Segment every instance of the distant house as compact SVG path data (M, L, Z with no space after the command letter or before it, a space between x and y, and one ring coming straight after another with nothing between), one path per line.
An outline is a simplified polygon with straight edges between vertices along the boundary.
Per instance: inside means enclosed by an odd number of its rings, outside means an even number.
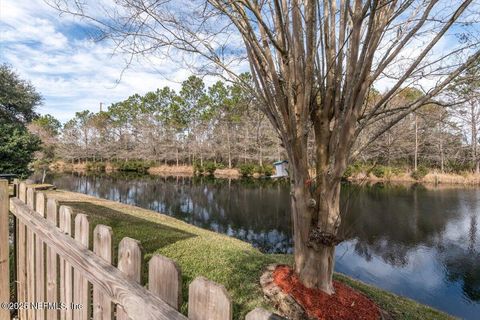
M286 177L288 176L288 169L287 171L288 161L286 160L281 160L283 161L278 161L273 163L273 164L275 167L275 171L276 171L274 176L271 178Z

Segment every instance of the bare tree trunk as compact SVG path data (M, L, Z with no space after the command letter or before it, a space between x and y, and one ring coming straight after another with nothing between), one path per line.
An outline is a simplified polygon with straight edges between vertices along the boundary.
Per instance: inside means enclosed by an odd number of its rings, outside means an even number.
M301 280L304 285L310 288L317 288L329 294L334 294L333 280L333 276L335 253L335 243L328 243L328 237L322 238L322 234L330 234L335 235L339 222L339 207L340 185L331 189L325 185L323 187L317 188L316 205L312 203L312 197L309 188L301 174L292 185L292 195L291 199L294 231L295 257L295 270L299 275ZM316 221L315 217L318 217L317 225L312 227L312 221ZM327 179L319 177L319 179L326 181ZM298 171L294 169L298 175Z
M443 142L441 136L440 139L440 145L441 161L441 171L443 174L444 170L444 157Z
M443 152L443 143L442 130L442 126L441 121L438 125L439 138L440 144L440 170L443 174L445 167L444 165L445 161L445 156Z
M248 163L247 162L247 150L248 134L248 129L246 125L245 127L245 131L244 152L244 164Z
M418 163L418 128L417 115L415 112L415 143L414 160L414 171L417 171Z
M475 108L473 102L471 105L471 130L472 150L472 158L473 164L475 167L475 173L478 174L480 173L480 164L478 160L477 151L477 143L478 145L477 138L477 132L476 121Z
M258 162L259 160L259 166L263 166L263 152L261 143L259 143L259 157Z
M231 151L231 147L230 134L229 126L227 126L227 136L228 152L228 166L230 170L232 167Z

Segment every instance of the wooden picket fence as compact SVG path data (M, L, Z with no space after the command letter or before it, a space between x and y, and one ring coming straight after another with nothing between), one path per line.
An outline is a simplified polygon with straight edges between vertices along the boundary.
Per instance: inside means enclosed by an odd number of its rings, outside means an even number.
M73 215L72 209L67 206L59 206L58 202L24 183L15 184L15 197L9 197L7 180L0 180L0 302L9 302L10 308L18 309L18 319L56 320L119 319L145 320L152 319L178 320L187 318L178 311L182 303L182 283L181 270L175 262L161 255L154 255L148 263L148 283L146 288L140 284L142 265L142 249L139 241L126 237L119 242L117 267L112 266L112 229L104 225L97 225L93 232L93 247L91 252L89 245L89 222L86 214ZM226 289L222 286L199 276L189 286L188 299L188 320L232 320L232 302ZM9 211L14 215L15 225L14 237L15 247L15 278L17 301L10 301L9 290L8 221ZM258 307L247 315L246 320L277 319L274 315ZM0 311L0 320L11 319L11 313L4 303Z

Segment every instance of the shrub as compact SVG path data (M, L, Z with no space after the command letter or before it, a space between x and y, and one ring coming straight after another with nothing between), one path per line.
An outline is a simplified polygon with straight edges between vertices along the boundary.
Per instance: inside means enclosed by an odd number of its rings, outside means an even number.
M87 162L85 166L85 170L88 171L101 172L105 171L106 166L105 163L101 162Z
M216 165L216 169L225 169L226 167L226 165L222 163L217 163Z
M119 172L120 171L127 171L143 173L147 172L148 170L152 165L152 164L153 163L139 160L129 160L127 161L120 162L117 164Z
M401 168L388 166L378 165L380 166L375 166L372 170L372 172L376 177L381 178L389 179L393 176L398 175L402 173L402 169Z
M268 164L263 166L263 173L264 175L269 177L272 176L273 172L274 172L274 168L273 165Z
M261 175L267 176L271 176L273 174L274 168L272 165L266 164L268 165L261 165L263 166L258 165L254 166L254 171L252 171Z
M201 162L196 161L195 163L194 161L193 167L194 175L199 175L203 174L204 170L205 171L204 167L199 163Z
M344 173L343 178L346 179L353 176L366 171L367 169L364 163L358 162L354 162L348 166Z
M216 169L217 169L217 165L213 162L209 161L210 162L205 162L203 167L205 172L209 174L209 175L213 175Z
M416 171L413 171L411 174L412 178L416 179L414 180L419 180L424 178L428 173L428 169L424 166L418 166Z
M445 171L448 172L456 173L462 175L463 172L471 172L473 169L472 165L468 162L464 163L450 160L447 160L445 166Z
M239 170L242 176L245 177L250 176L254 173L255 167L253 164L243 164L239 166Z
M388 170L387 167L381 165L373 167L372 171L371 171L375 176L379 178L383 178L385 177Z

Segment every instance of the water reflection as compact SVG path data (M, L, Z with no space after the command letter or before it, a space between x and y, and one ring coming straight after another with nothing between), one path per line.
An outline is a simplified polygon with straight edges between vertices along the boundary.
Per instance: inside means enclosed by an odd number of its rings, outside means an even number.
M347 184L342 187L342 205L343 221L341 233L346 240L338 246L336 269L364 281L409 297L467 319L477 319L480 312L480 237L478 227L480 200L480 189L457 189L427 188L419 185L409 186L380 184L361 186ZM118 174L112 175L91 175L62 174L49 177L49 181L61 188L135 205L171 215L184 221L247 241L266 252L290 253L292 249L289 197L289 187L285 182L268 180L237 180L200 178L139 176Z

